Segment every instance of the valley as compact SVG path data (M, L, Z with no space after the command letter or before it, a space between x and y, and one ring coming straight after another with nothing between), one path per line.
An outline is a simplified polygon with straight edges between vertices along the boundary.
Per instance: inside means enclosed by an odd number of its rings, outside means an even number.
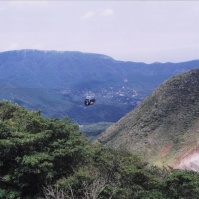
M144 96L139 96L135 89L131 89L133 88L122 86L124 87L118 88L113 88L115 87L96 89L91 90L73 89L67 89L59 91L57 92L67 98L70 98L75 104L75 102L79 102L80 97L84 100L83 96L84 97L92 95L95 96L96 100L100 103L105 103L108 101L112 102L113 103L118 103L135 106L144 99Z
M59 118L70 117L74 122L80 125L89 125L104 122L108 122L113 123L119 120L132 110L152 93L158 86L169 78L173 76L199 67L199 60L190 61L179 63L154 63L148 64L140 62L120 61L105 55L90 53L85 53L73 51L45 51L27 49L23 50L0 52L0 100L7 100L20 105L30 110L40 110L43 116L48 117ZM94 94L97 102L94 106L84 107L84 98L90 94Z

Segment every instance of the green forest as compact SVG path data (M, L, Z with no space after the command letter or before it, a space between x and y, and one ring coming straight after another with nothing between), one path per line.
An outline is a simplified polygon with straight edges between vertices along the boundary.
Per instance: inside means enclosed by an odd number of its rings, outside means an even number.
M46 199L137 199L175 199L184 198L188 199L199 198L199 174L193 171L177 170L168 167L158 168L145 162L141 155L135 152L133 154L123 150L117 150L100 145L93 145L85 135L79 129L79 125L72 123L69 117L63 119L51 118L46 118L41 115L41 111L29 111L16 104L13 104L7 101L2 101L0 104L0 198L10 199L21 198L27 199L31 198Z

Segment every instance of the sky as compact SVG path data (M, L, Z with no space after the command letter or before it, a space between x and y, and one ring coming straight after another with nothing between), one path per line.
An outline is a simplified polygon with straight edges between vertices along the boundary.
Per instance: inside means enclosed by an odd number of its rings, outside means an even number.
M51 50L62 51L78 51L82 52L103 54L111 57L116 60L151 63L158 62L181 62L199 59L199 1L146 1L110 0L106 1L98 0L91 1L81 0L64 0L60 1L50 0L38 0L8 1L0 0L0 52L25 49Z

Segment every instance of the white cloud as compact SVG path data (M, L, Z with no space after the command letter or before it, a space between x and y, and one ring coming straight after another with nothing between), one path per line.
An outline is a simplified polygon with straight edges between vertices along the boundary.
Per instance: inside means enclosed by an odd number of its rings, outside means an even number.
M80 18L83 19L88 19L93 17L97 14L98 15L106 16L110 16L113 15L113 10L111 9L105 9L104 11L100 13L98 12L96 13L92 11L86 13Z
M96 14L95 13L91 11L86 13L80 18L84 19L87 19L92 17Z
M113 10L111 9L107 9L103 11L102 14L104 16L108 16L113 15Z

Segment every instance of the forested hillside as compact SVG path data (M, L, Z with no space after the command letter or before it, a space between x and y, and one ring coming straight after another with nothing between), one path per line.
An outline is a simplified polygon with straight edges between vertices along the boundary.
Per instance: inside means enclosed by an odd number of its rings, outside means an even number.
M110 149L103 146L99 146L91 145L89 141L79 131L78 126L71 123L69 118L62 119L44 118L39 111L29 111L15 104L4 101L0 103L0 198L10 199L23 198L43 198L50 199L66 198L77 199L81 198L86 199L90 198L107 199L114 198L112 199L153 198L173 199L182 198L197 198L199 194L199 174L191 171L170 170L169 168L159 169L155 167L151 167L137 154L131 154L126 151Z

